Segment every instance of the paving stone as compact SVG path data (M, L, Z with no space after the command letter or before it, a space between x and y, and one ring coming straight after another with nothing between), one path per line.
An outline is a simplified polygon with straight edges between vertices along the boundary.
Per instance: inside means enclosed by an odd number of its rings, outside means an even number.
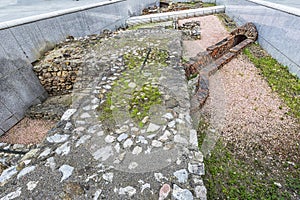
M205 173L204 169L204 165L203 163L199 163L195 164L188 163L188 171L193 174L198 175L204 175Z
M146 132L149 133L157 131L161 128L160 126L152 123L150 123L148 127Z
M69 135L63 134L55 134L55 135L48 137L47 136L47 141L51 143L61 143L66 141L69 137Z
M141 153L142 151L142 147L138 146L136 146L135 148L134 146L134 150L133 148L132 154L137 155Z
M123 133L116 139L120 142L128 138L128 134L124 133Z
M69 109L66 111L65 112L61 118L62 122L63 121L65 120L65 121L69 120L72 115L78 110L75 109Z
M151 145L154 147L158 147L156 148L161 147L162 147L162 142L155 140L153 140Z
M174 138L174 142L184 144L188 144L188 143L187 139L184 138L179 135L175 135Z
M81 145L82 144L84 144L87 140L91 138L91 136L89 135L84 135L77 141L75 146L77 147Z
M202 200L206 200L207 198L207 191L205 187L206 186L197 186L196 185L195 190L196 197Z
M107 160L109 157L113 155L113 151L111 146L107 146L99 149L95 152L93 154L94 159L98 160L101 159L103 161Z
M27 188L27 190L31 191L34 190L39 182L40 181L31 181L26 184Z
M110 172L108 173L106 173L102 175L103 179L109 182L112 182L113 180L114 174Z
M119 190L119 194L122 195L129 195L127 196L132 197L135 193L136 195L136 189L131 186L128 186L124 188L120 188Z
M19 187L16 191L10 193L2 198L0 199L3 200L1 199L6 200L14 199L20 196L22 192L21 189L23 188Z
M132 138L131 140L130 138L126 140L123 145L124 148L128 148L132 146L133 144Z
M51 149L47 147L39 156L39 158L48 156L51 152Z
M180 187L175 184L173 186L173 190L172 195L174 199L179 200L192 200L194 199L192 194L189 190L180 188Z
M62 165L59 169L59 170L62 174L62 177L60 182L64 181L65 180L71 176L73 172L74 169L75 168L69 165Z
M65 143L55 150L55 151L58 155L62 155L63 156L69 154L70 150L69 142L67 142Z
M19 172L17 176L17 180L18 179L35 170L36 166L28 166L30 167L26 167Z
M171 188L169 184L165 184L160 188L159 195L159 200L163 200L167 198L168 197L171 190Z
M186 169L182 169L180 170L179 170L173 173L175 177L176 177L178 182L181 183L186 183L188 179L188 173Z
M0 177L0 183L2 183L10 178L17 173L18 173L17 168L16 170L16 166L12 166L8 168L3 171Z
M115 137L110 135L107 135L105 138L105 142L108 143L113 143L115 141Z

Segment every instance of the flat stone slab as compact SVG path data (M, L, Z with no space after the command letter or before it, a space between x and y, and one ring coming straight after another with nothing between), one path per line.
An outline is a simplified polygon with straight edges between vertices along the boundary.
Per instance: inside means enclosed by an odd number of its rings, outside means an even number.
M0 198L8 199L12 197L20 199L29 199L33 197L39 199L170 199L206 199L206 191L201 177L204 173L203 155L198 149L196 131L193 127L190 112L190 100L185 72L180 63L182 53L181 38L181 31L157 29L144 29L122 32L96 45L86 56L80 78L74 86L72 106L55 128L50 131L44 143L29 154L23 162L6 172L5 181L1 182L0 193Z

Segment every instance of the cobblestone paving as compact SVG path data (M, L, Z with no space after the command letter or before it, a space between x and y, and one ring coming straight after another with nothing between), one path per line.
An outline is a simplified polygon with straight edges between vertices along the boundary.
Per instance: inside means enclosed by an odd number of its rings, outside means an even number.
M61 120L50 132L44 143L34 148L22 158L21 162L5 170L0 177L0 199L6 199L171 199L206 199L206 190L201 177L204 173L203 155L198 149L197 134L192 125L192 120L190 116L190 100L184 68L179 65L182 51L181 42L181 32L172 30L155 28L121 32L95 46L86 56L84 66L81 70L74 88L72 107L66 111Z

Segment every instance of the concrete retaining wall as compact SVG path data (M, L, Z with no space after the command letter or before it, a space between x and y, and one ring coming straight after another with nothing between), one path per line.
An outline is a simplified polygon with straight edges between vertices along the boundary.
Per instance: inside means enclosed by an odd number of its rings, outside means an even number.
M157 0L113 0L95 4L48 13L6 22L0 23L0 118L0 135L6 132L14 125L23 118L25 112L28 107L34 104L38 104L47 98L47 93L41 85L39 81L33 72L31 63L40 58L44 52L54 47L55 44L65 39L69 35L77 37L100 32L105 29L110 29L112 30L125 25L125 21L128 17L140 14L142 9L148 6L155 4Z
M240 25L244 24L247 22L253 22L257 27L259 34L258 42L269 54L283 64L289 67L290 72L295 74L300 78L300 47L299 43L300 39L300 10L298 9L285 6L264 1L258 0L216 0L217 5L226 5L226 13Z

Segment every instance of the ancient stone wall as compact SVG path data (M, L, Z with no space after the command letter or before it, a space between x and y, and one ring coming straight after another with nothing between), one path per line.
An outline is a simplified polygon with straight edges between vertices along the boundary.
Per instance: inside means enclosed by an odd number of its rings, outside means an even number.
M79 37L100 32L105 29L109 29L113 30L117 28L125 25L125 20L132 15L137 15L141 13L142 9L156 3L156 0L146 0L142 1L136 0L113 0L95 4L34 16L6 22L0 23L0 89L0 135L2 135L23 118L25 112L29 106L40 103L47 98L47 93L40 83L38 77L34 74L32 63L39 59L46 51L52 48L58 43L66 39L67 36ZM47 87L53 84L62 89L71 88L71 84L74 79L79 62L67 63L66 61L65 66L49 66L44 74L47 78L43 76L40 77L41 82L47 84ZM35 72L41 73L44 69L37 67ZM55 74L59 79L52 78Z

